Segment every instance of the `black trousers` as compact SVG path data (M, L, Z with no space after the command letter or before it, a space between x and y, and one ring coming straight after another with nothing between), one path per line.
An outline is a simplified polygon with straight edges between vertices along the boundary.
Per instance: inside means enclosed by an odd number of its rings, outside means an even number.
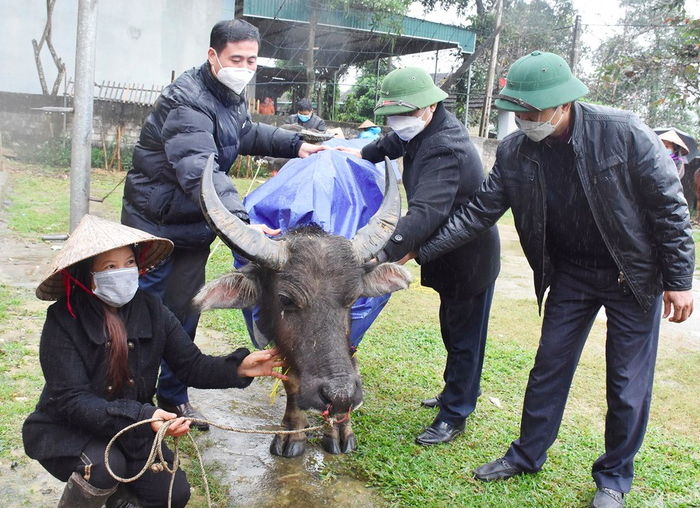
M139 285L142 289L158 295L169 310L176 316L194 342L200 314L192 308L191 301L204 284L206 264L210 251L208 247L197 249L185 249L176 247L166 261L140 279ZM182 384L165 362L161 362L161 369L157 389L157 396L159 403L165 403L175 406L188 402L187 387Z
M593 463L592 474L598 487L607 487L622 492L629 492L634 475L633 460L642 443L648 421L659 332L662 297L658 297L652 309L645 313L627 288L619 286L617 269L592 269L559 263L546 302L539 347L526 390L519 438L513 442L505 457L510 464L522 470L532 472L540 470L547 457L546 452L556 439L574 374L582 351L598 311L604 306L607 319L606 358L606 396L608 408L605 423L605 452Z
M40 461L41 465L50 473L59 480L66 482L75 471L89 483L99 489L110 489L119 483L108 472L104 460L104 456L109 440L101 438L94 438L85 447L79 457L64 457ZM171 476L168 472L154 473L149 469L137 480L127 484L129 491L136 497L143 508L164 508L168 506L168 494ZM116 445L110 449L110 467L114 474L122 478L131 478L140 472L144 465L144 460L134 461L128 459ZM190 486L182 469L178 469L173 487L172 507L186 507L190 497ZM164 445L163 454L171 469L174 454Z
M445 385L442 393L438 418L442 421L454 426L461 425L474 410L476 406L479 390L487 336L488 321L494 290L494 282L481 293L466 299L453 299L440 295L440 309L439 314L442 338L447 352L447 359L443 377Z

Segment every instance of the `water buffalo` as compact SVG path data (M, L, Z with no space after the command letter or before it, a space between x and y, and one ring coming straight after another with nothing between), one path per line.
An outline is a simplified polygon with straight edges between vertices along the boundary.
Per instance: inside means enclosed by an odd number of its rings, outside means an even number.
M324 432L322 446L329 454L346 453L357 449L357 441L351 427L349 411L362 405L362 385L356 361L350 350L350 308L359 297L387 294L408 287L411 275L404 267L391 263L377 263L371 261L389 238L400 215L400 199L395 175L387 162L386 189L382 205L366 226L359 230L352 240L325 232L319 227L303 227L286 232L281 238L274 240L251 228L224 208L213 186L213 159L211 157L202 177L201 194L202 208L211 226L227 246L250 261L247 265L206 285L193 301L199 309L259 307L258 326L265 337L271 339L285 356L290 368L290 380L284 384L287 395L287 403L282 425L285 429L301 429L310 426L304 409L326 412L343 421ZM303 453L306 441L305 433L276 435L271 446L272 454L293 458Z

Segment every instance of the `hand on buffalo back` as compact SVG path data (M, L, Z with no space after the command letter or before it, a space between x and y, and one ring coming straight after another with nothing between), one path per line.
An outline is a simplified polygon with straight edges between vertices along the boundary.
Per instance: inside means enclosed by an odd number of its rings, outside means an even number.
M254 229L258 230L265 234L270 236L274 236L278 235L281 231L281 229L273 229L271 228L267 225L263 224L251 224L250 227Z
M287 366L284 360L280 359L277 347L272 349L255 351L244 358L238 369L239 376L244 377L251 377L268 376L275 377L284 381L288 380L288 376L274 370L275 368Z

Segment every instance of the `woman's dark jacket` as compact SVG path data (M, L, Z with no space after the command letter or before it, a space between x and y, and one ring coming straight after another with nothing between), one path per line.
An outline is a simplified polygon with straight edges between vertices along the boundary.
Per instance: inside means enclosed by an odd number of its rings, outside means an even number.
M221 84L211 72L209 63L205 62L201 67L188 70L164 90L144 124L133 157L133 167L127 175L123 199L122 223L171 240L179 247L206 247L216 238L201 212L199 197L201 175L209 155L215 152L217 164L214 175L215 186L225 208L247 221L247 213L228 174L238 155L269 155L277 157L295 158L303 140L296 134L264 124L252 123L247 110L245 99Z
M676 170L657 135L642 123L634 114L616 109L576 102L573 107L574 119L571 142L575 155L575 165L593 216L607 248L642 308L647 310L662 290L682 291L691 289L695 254L687 205ZM482 186L467 205L460 207L441 229L419 249L419 259L424 263L478 237L511 207L522 247L534 274L535 289L540 306L546 289L550 286L553 268L545 243L546 222L547 218L545 184L538 146L518 130L502 140L497 150L496 163Z
M241 348L227 357L214 357L202 354L173 315L155 295L139 290L132 301L118 311L125 323L127 335L130 377L121 396L114 399L106 379L110 344L103 331L104 309L96 297L71 298L76 319L68 312L65 297L49 307L40 342L40 359L45 379L45 385L36 408L23 425L23 440L27 455L38 460L62 457L78 457L88 441L97 436L109 440L122 429L140 420L151 418L155 411L154 398L160 364L163 359L185 385L201 388L242 388L249 385L253 378L239 378L237 371L242 360L249 352ZM147 423L119 437L120 448L134 459L147 458L155 434Z
M299 125L305 129L314 129L324 133L327 129L325 122L323 119L314 113L311 117L307 122L303 122L299 119L297 114L289 115L284 124L294 124Z
M439 227L456 208L468 202L468 198L478 189L484 178L482 163L464 125L445 109L442 103L438 103L432 119L423 131L408 142L403 142L394 132L362 148L362 157L375 163L384 160L384 156L394 159L403 156L403 183L408 197L408 208L406 214L400 218L390 240L378 256L379 261L395 261L412 251L416 251ZM496 278L500 269L500 239L495 225L477 240L435 258L421 266L421 283L436 290L446 297L462 299L483 292Z

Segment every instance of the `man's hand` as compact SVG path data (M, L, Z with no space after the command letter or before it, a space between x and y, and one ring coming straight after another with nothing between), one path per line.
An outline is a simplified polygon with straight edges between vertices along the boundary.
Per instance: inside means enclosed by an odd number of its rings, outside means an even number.
M360 149L349 147L339 146L335 148L336 150L345 152L355 156L356 157L362 159L362 154Z
M269 376L278 378L287 381L288 377L274 370L274 368L287 366L283 359L278 358L279 354L277 348L272 348L267 350L261 350L255 351L245 357L238 368L238 374L242 377L248 377Z
M411 251L402 258L401 259L397 261L397 264L403 265L407 262L417 257L417 252L413 251Z
M267 235L274 236L278 235L281 231L281 229L273 229L268 226L264 224L252 224L249 226L260 231Z
M308 143L302 143L302 144L299 150L298 156L301 158L305 158L317 152L329 149L328 147L321 145L316 145Z
M688 290L689 291L665 291L663 298L664 305L663 318L665 319L670 315L673 309L673 313L669 320L671 322L681 323L687 319L693 312L693 296L692 291Z
M168 428L166 432L166 435L174 437L181 437L188 433L190 429L190 421L180 417L179 419L175 413L171 413L159 408L157 408L153 415L153 418L161 418L166 421L176 419ZM165 422L155 421L151 423L152 430L156 433Z

